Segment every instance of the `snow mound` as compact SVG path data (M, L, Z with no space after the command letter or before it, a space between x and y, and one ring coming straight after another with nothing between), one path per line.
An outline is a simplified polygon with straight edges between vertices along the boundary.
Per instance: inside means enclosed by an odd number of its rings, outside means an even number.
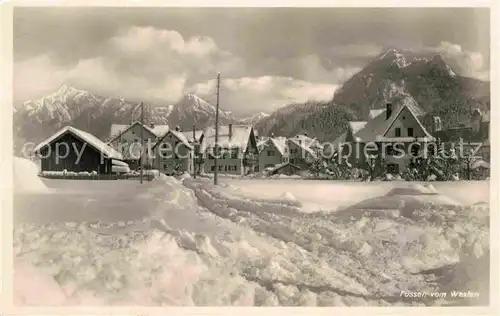
M282 199L289 201L296 201L296 198L294 197L292 193L288 192L284 192L281 196Z
M49 190L45 184L41 180L38 175L38 169L35 163L27 159L18 157L14 157L14 191L21 193L47 193Z
M55 306L63 304L65 302L66 298L65 294L57 282L51 277L43 273L33 266L20 260L15 262L14 277L16 281L14 284L14 300L16 305L50 305ZM43 287L43 291L38 290Z
M360 202L348 208L351 209L356 209L393 210L411 209L412 210L425 208L425 206L430 204L434 205L455 206L460 206L460 203L446 196L439 194L432 185L427 185L413 184L406 187L394 188L386 194L387 195L368 199Z

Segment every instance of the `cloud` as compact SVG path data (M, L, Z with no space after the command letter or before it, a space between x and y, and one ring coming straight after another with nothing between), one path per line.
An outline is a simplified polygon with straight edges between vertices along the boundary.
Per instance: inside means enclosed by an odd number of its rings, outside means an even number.
M298 80L291 77L267 76L262 76L258 77L227 78L221 81L220 93L221 95L221 108L239 113L243 115L249 115L261 111L269 113L279 108L292 103L296 103L305 102L310 100L325 101L331 100L334 92L338 86L334 84L314 83L302 80ZM189 91L197 94L201 97L213 102L216 89L216 82L214 79L191 86Z
M224 106L236 114L248 114L257 111L270 111L293 102L303 102L309 100L330 100L338 82L347 78L358 69L334 67L315 55L299 57L293 61L301 75L299 80L290 76L268 75L263 68L261 74L246 76L247 64L243 59L219 48L212 38L204 36L183 37L180 33L174 30L157 29L152 27L131 27L109 39L102 51L101 56L80 60L73 64L59 64L46 55L42 55L16 63L14 68L15 78L14 92L16 100L33 99L56 90L64 83L99 94L133 99L158 100L171 104L181 98L184 93L193 91L212 102L214 101L214 79L218 71L223 75L222 93L225 97Z
M489 80L490 72L488 68L486 67L483 55L481 53L464 50L460 45L444 41L439 44L439 46L430 48L428 49L431 51L442 54L453 69L461 75L482 80Z

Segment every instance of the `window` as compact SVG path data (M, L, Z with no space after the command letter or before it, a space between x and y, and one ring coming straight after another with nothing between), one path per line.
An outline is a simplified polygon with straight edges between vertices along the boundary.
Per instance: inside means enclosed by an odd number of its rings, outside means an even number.
M232 149L230 158L233 159L237 159L238 157L238 149Z
M226 171L228 171L228 167L226 164L224 167L224 171L228 172Z
M386 145L386 154L387 156L391 156L394 155L395 151L394 153L394 149L393 145Z
M395 137L401 137L401 128L396 128L395 131Z
M272 164L267 164L266 163L265 168L270 168L275 166Z
M391 174L399 174L399 165L397 164L388 164L387 167L387 172Z
M213 166L215 165L211 166L211 171L214 172L215 170L215 166Z
M218 171L222 171L224 166L220 165L219 167L218 165Z
M167 169L168 167L168 165L167 164L163 164L163 169Z
M268 150L267 152L267 156L275 156L275 152L271 150Z
M413 128L408 128L408 135L409 137L413 137L414 136L414 132Z
M420 149L421 148L419 144L413 143L415 144L411 144L411 154L416 157L417 156L419 155Z

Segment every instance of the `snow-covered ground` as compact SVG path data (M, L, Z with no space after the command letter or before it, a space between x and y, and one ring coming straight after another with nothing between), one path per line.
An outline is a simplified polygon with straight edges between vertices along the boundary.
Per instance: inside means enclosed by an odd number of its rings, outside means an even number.
M234 179L222 178L221 183L227 184L234 194L250 198L268 198L273 199L286 197L293 198L301 202L303 211L312 212L320 210L329 211L348 206L366 199L386 194L393 188L406 185L405 182L392 181L384 182L367 182L316 180L305 180L285 179L275 180L253 179ZM432 185L441 193L452 198L465 205L470 205L479 202L489 203L489 181L459 181L455 182L433 182Z
M231 186L212 187L209 180L186 178L183 182L170 177L162 178L142 184L132 181L75 181L46 180L45 184L53 190L49 193L29 193L22 191L15 194L14 269L15 299L19 304L72 305L316 305L322 306L361 305L438 305L456 301L449 298L445 300L404 298L400 291L480 290L480 298L465 300L461 304L485 303L488 294L483 281L488 279L489 229L489 209L476 207L430 206L407 213L356 211L349 213L304 213L301 200L304 196L286 186L276 191L291 193L283 195L276 193L269 198L253 195L246 200L237 189L239 182L231 182ZM351 193L351 204L370 197L371 189L366 188L358 195ZM311 182L311 194L321 196L315 190L321 186L307 180L306 189ZM342 205L349 203L346 188L342 197ZM480 184L469 183L468 191ZM377 195L387 194L389 186ZM328 201L337 202L334 197L328 196Z

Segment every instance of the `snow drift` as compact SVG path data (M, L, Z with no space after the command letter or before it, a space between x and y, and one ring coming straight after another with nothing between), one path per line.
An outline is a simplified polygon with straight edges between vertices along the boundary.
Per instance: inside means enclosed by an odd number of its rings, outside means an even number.
M14 235L14 250L16 261L30 262L39 271L57 282L67 298L62 303L57 291L51 301L55 304L88 305L236 305L267 306L282 305L342 306L435 305L457 303L432 299L405 299L399 294L404 290L433 292L449 288L464 288L472 290L480 287L469 280L479 280L468 272L489 253L489 209L432 204L419 205L410 217L365 209L356 217L330 213L302 213L297 202L285 193L282 200L243 199L224 186L215 187L208 182L186 178L180 180L164 175L148 183L148 191L136 197L142 202L159 201L146 219L97 228L84 222L41 225L26 223L15 228ZM406 196L437 195L432 188L408 188L402 191L394 191L385 197L392 198L401 194ZM21 276L23 266L14 264ZM449 277L443 277L445 266ZM475 273L483 275L483 270Z
M34 162L30 160L23 158L18 157L14 157L14 192L19 193L45 193L49 192L49 190L39 177L38 174L38 168Z

